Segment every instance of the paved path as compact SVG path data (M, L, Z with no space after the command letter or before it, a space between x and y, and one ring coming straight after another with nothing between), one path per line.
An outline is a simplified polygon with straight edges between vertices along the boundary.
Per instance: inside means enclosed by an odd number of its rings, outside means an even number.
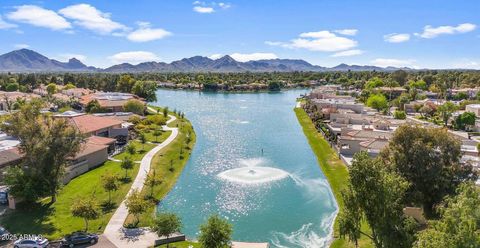
M125 199L120 205L111 218L104 231L104 236L116 246L120 248L143 247L149 247L153 246L155 240L159 237L147 228L127 229L122 226L128 215L128 210L125 204ZM141 161L139 171L126 197L127 197L135 190L141 190L143 187L150 168L151 162L155 154L175 140L178 134L178 128L174 128L168 127L168 124L176 120L176 116L169 115L170 119L167 121L166 125L162 126L163 130L167 130L172 131L170 135L166 140L155 147L146 154ZM148 107L150 111L155 110L149 107Z

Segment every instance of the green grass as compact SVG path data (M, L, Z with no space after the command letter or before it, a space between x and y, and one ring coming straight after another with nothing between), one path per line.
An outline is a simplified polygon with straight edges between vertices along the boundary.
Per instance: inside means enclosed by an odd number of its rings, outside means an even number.
M175 247L178 248L189 248L191 246L195 248L199 248L202 246L199 243L187 241L184 241L180 242L170 243L169 246L171 248ZM165 248L168 246L166 245L159 245L161 246L156 246L154 247L161 248Z
M108 193L103 190L101 183L101 176L107 174L117 174L122 179L125 173L120 166L120 162L106 161L103 165L75 178L66 185L59 191L56 202L48 205L49 197L30 206L20 204L18 209L14 211L10 211L0 219L0 223L8 230L12 233L18 233L41 234L50 239L58 239L71 232L84 229L84 219L72 217L70 209L76 200L88 197L94 197L100 206L101 214L99 218L89 222L89 232L102 232L116 209L123 199L130 188L133 180L138 173L139 164L135 163L134 169L127 171L131 180L126 182L119 182L119 189L111 194L114 206L106 208L101 206L108 201ZM137 158L143 157L143 155L153 147L145 145L146 151L140 154L136 154ZM116 158L121 158L126 155L120 153Z
M146 130L148 131L142 131L145 135L146 138L148 142L156 143L160 143L164 141L170 136L171 132L172 131L161 131L161 135L157 137L155 136L154 135L154 131L150 130Z
M313 151L317 157L317 160L330 185L339 207L339 211L343 211L344 206L341 193L348 183L348 169L338 157L335 151L331 148L329 144L317 130L311 120L303 109L299 108L295 108L295 112L297 116L298 120L302 127L304 133ZM334 248L353 247L355 245L339 237L338 224L337 219L334 224L334 240L330 247ZM369 240L363 236L359 241L359 247L374 247ZM367 224L363 222L362 227L362 231L369 233Z
M168 194L175 184L178 178L181 174L188 160L196 140L195 133L192 126L188 120L184 119L178 119L169 125L170 126L179 128L179 133L176 139L169 145L157 153L152 160L151 174L155 169L156 176L162 180L161 184L154 187L153 196L150 207L140 218L139 226L150 226L154 217L156 209L156 204ZM150 187L144 186L142 193L148 196L150 195ZM191 140L189 144L186 143L187 135L190 132ZM125 223L130 223L133 221L131 216L129 216ZM173 161L172 166L173 170L171 171L170 161ZM180 153L181 150L183 154Z
M152 149L157 145L153 144L149 144L149 143L142 144L138 141L136 140L132 140L134 141L130 141L130 145L131 143L136 149L136 153L132 155L128 154L127 152L123 152L114 156L113 158L121 160L128 156L134 161L140 161L147 152Z

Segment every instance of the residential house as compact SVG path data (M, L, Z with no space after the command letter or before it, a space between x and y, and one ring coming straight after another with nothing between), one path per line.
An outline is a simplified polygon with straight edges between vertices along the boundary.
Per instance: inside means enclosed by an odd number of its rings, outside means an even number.
M35 98L37 98L40 96L33 94L20 92L18 91L10 92L0 91L0 111L8 111L13 109L15 102L21 100L25 101L29 101Z
M97 100L102 108L106 109L109 112L124 112L124 105L130 100L138 100L146 104L143 99L133 94L128 93L110 92L99 92L91 94L80 96L80 103L84 108L90 101Z

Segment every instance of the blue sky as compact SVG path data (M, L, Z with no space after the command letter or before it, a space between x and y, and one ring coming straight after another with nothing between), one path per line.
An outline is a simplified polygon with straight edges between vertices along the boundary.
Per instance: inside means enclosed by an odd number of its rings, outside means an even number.
M370 0L307 0L299 1L275 0L253 1L249 0L193 1L173 0L99 1L24 1L2 0L0 11L0 54L24 47L35 50L49 57L64 61L73 56L90 65L104 67L123 62L137 63L151 60L169 62L186 57L200 55L214 58L228 54L241 61L269 58L282 58L303 59L313 64L325 66L334 66L340 63L385 66L406 66L422 68L480 68L480 5L477 1L415 0L390 1Z

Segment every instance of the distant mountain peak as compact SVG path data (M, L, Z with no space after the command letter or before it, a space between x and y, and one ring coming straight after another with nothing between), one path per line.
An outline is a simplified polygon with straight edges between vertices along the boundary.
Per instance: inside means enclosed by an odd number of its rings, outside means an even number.
M240 62L228 55L222 57L214 60L203 56L195 56L167 63L161 62L145 62L134 65L127 63L117 64L105 69L100 69L88 66L76 58L69 59L68 62L62 62L48 58L38 52L24 48L0 55L0 71L22 72L31 71L99 71L123 73L124 72L244 72L248 71L255 72L276 72L309 71L367 71L378 70L389 71L399 69L392 67L384 68L373 66L347 65L343 63L331 68L328 68L310 64L306 61L299 59L270 59L244 62ZM401 68L407 70L410 68Z

